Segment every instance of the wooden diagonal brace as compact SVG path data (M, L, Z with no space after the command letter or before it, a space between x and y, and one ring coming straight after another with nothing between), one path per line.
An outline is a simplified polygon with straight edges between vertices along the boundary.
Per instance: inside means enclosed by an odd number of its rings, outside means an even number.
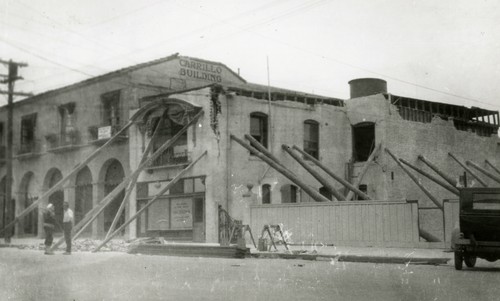
M122 225L119 227L107 238L98 246L96 248L93 252L99 251L100 249L123 229L133 221L143 212L148 208L164 194L174 185L178 182L178 180L198 162L203 157L208 153L205 151L196 159L180 172L163 188L158 192L156 196L152 199L143 207L138 211Z
M417 185L431 200L439 209L444 210L443 207L439 201L428 191L426 187L422 185L418 179L404 166L401 162L389 149L385 148L385 150L394 160Z
M268 164L287 178L302 189L317 202L331 202L328 199L321 195L321 194L304 183L295 175L285 168L280 164L271 159L247 143L231 134L231 139L235 141L242 146L248 150L253 154Z
M370 165L375 159L380 151L381 147L381 143L380 142L372 152L367 160L364 164L358 176L353 185L356 189L360 185L363 178L366 173L367 172ZM355 191L352 190L347 194L346 199L347 201L351 201L355 195ZM362 195L358 193L358 195L362 196Z
M282 145L282 149L286 152L300 164L305 169L324 186L334 195L337 200L341 201L345 201L345 200L344 196L339 193L335 188L333 185L332 185L325 179L306 162L298 155L293 152L290 147L286 145Z
M439 175L447 182L452 186L455 187L457 183L457 182L448 175L442 171L435 165L424 157L425 156L419 155L418 158L420 160L424 163L435 172Z
M433 181L437 184L451 192L458 196L460 195L460 191L456 188L443 181L419 168L413 165L407 161L403 159L400 159L400 161L416 171L425 176L429 179Z
M454 159L458 164L474 178L483 186L485 187L489 187L488 186L485 182L463 163L454 155L450 152L447 154Z
M314 163L323 170L329 175L333 178L339 182L345 187L351 191L361 196L361 198L366 199L364 200L369 200L373 199L371 198L366 194L350 183L337 175L318 160L295 145L294 144L293 149L294 149L301 153L306 158ZM347 200L347 198L344 199Z
M471 166L473 167L487 176L493 180L498 183L500 183L500 177L495 175L491 173L487 170L481 167L477 164L473 162L468 160L467 162L466 160L466 164Z
M90 225L92 221L96 219L99 215L125 187L131 179L135 177L141 172L154 160L163 153L164 150L172 146L175 141L193 124L203 115L203 111L199 111L191 121L187 124L173 137L167 141L144 162L131 174L127 177L117 186L100 202L98 206L90 210L77 225L74 226L72 232L74 234L72 239L74 240L81 235L86 228ZM64 242L64 238L62 238L51 247L52 250Z
M485 162L499 174L500 174L500 170L493 165L489 160L485 160Z

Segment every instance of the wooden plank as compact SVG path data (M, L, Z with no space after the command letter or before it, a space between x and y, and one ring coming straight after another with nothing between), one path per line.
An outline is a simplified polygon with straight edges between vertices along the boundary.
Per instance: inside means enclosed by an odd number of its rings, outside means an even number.
M384 235L383 230L384 232L383 219L383 205L377 205L375 206L376 226L376 241L379 242L383 242L384 240Z

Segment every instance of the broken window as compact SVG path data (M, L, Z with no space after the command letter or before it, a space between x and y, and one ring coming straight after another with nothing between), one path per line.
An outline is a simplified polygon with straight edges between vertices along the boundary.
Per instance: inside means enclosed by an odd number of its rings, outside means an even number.
M319 159L319 123L313 120L306 120L304 123L304 151L316 159Z
M102 125L107 126L120 126L120 91L116 91L114 92L110 92L102 95L101 98L103 109Z
M255 112L257 113L251 113L250 116L250 135L261 144L265 147L267 148L268 144L268 117L266 114Z
M362 162L366 161L369 157L375 146L375 124L371 122L364 122L353 126L352 129L353 135L353 156L354 162Z
M29 153L34 152L35 148L35 133L37 114L36 113L28 115L21 117L21 137L20 154Z
M262 187L262 204L271 204L271 185L267 184L264 184Z
M282 203L297 203L297 193L298 189L297 186L289 184L288 184L281 186L281 199Z

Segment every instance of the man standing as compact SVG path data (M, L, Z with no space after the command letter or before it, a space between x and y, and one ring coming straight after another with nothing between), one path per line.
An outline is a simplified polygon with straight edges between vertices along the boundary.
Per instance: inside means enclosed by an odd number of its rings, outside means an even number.
M63 228L66 246L66 251L63 255L71 255L72 239L71 235L73 225L74 217L73 211L69 208L69 203L66 201L64 201L63 206L64 211L63 224Z
M44 225L43 223L45 234L45 243L44 241L45 247L45 255L53 255L54 253L50 250L52 245L53 239L53 234L55 227L56 222L55 217L55 210L53 204L49 203L43 216L44 218Z

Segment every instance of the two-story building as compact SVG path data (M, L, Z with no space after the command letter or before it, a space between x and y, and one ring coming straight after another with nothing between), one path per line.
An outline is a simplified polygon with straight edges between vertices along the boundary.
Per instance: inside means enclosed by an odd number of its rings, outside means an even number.
M158 138L153 143L153 152L170 139L198 112L203 111L203 115L140 174L121 221L129 218L142 208L186 166L206 151L206 155L198 162L164 195L127 227L127 237L160 235L169 240L183 240L201 242L217 242L219 238L219 205L233 217L251 225L267 218L253 214L252 208L256 207L263 212L290 205L293 210L301 210L299 204L311 204L318 200L309 190L317 191L327 201L353 204L417 200L420 207L434 206L427 195L414 183L388 154L385 149L421 168L426 168L419 155L435 163L459 185L478 183L469 176L465 181L463 168L450 158L449 152L463 159L478 162L484 167L500 165L500 141L498 137L498 112L396 96L388 93L385 81L374 79L358 79L350 82L351 98L345 100L249 83L221 63L174 55L169 57L116 71L15 103L14 110L14 179L13 188L16 212L20 212L56 183L115 133L140 109L149 104L158 103L130 128L125 135L80 171L62 190L52 194L47 201L55 204L58 217L62 218L62 200L67 199L75 212L77 222L140 165L143 153L158 125ZM322 184L283 149L283 145L300 149L369 196L370 201L342 202L350 191L309 160L305 162L333 184L334 191ZM247 134L274 155L278 162L300 180L299 184L237 143L231 136L244 140ZM103 236L110 226L124 197L122 192L103 212L87 232L94 237ZM25 217L16 228L16 235L42 235L40 210ZM297 228L307 223L323 234L334 229L322 218L311 216L296 218L297 223L289 222L288 227ZM440 213L425 211L418 216L425 229L440 236L444 230L438 221ZM429 187L430 193L440 200L457 198L454 194L422 177L421 182ZM348 209L345 215L352 218L345 225L361 223L363 218ZM323 239L324 243L350 242L331 235ZM366 163L378 144L381 150L375 160ZM0 119L5 123L7 110L0 108ZM497 184L491 179L484 179L488 186ZM297 235L303 242L305 235ZM5 176L5 167L0 172Z

